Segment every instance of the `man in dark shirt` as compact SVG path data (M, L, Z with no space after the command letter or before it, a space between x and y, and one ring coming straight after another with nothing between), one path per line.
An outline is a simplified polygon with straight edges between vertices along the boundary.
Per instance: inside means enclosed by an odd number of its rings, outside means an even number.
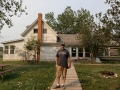
M71 68L71 64L69 51L66 49L65 48L65 44L61 44L61 47L58 51L56 55L56 78L57 84L54 88L54 89L59 88L60 88L60 77L62 74L62 86L63 88L65 83L66 77L67 69Z

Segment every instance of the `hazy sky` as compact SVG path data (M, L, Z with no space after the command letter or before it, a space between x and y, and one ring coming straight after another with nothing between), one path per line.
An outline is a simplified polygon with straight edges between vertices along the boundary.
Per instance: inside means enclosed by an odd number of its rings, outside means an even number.
M75 10L76 11L81 9L81 7L90 11L91 14L94 15L97 13L101 12L105 13L109 6L104 3L107 0L23 0L23 6L27 6L27 10L25 11L29 14L27 15L24 14L20 17L14 16L12 19L14 26L10 28L6 27L8 26L6 24L3 29L1 31L1 35L3 38L0 37L0 42L12 40L21 38L21 33L25 30L27 25L30 25L36 18L37 20L38 13L42 13L43 15L43 20L44 18L46 13L53 12L54 12L55 16L57 16L57 15L62 13L67 6L71 6L72 10Z

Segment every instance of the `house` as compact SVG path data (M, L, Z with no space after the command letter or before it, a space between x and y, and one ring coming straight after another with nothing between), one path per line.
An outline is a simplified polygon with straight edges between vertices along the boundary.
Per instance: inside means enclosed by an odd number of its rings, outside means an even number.
M42 18L42 14L40 13L39 12L38 17L31 25L27 26L26 25L26 30L21 34L22 38L20 39L8 41L2 42L3 46L4 46L3 51L3 60L5 61L9 61L13 60L16 61L23 60L27 58L28 60L32 60L33 58L33 52L26 52L24 48L25 44L31 36L33 36L37 37L41 41L39 45L39 49L36 56L37 60L46 61L51 61L55 60L56 53L60 47L61 43L65 43L66 44L66 48L70 53L70 55L71 59L84 58L88 58L90 57L90 53L88 49L83 47L79 47L80 45L79 41L76 39L77 35L78 34L59 34L54 31ZM101 58L103 56L104 58L104 52L102 52L101 54ZM110 56L110 47L109 49L108 56Z
M24 56L26 55L25 53L24 46L26 42L27 42L31 35L35 36L41 39L41 42L39 48L40 46L40 49L37 54L37 60L47 60L47 61L51 60L55 60L55 57L56 53L60 47L61 43L65 43L66 44L66 48L69 50L71 57L71 59L75 59L79 57L89 57L89 52L85 51L85 49L83 48L78 48L79 46L79 41L77 41L76 36L76 34L58 34L43 20L42 19L42 14L40 14L42 13L38 14L38 17L31 25L27 26L25 31L21 34L22 38L20 39L9 41L2 42L2 43L4 46L3 51L4 51L3 55L3 59L4 61L9 60L24 60L25 58ZM31 60L33 58L33 54L31 51L31 54L27 54L27 58L27 59Z

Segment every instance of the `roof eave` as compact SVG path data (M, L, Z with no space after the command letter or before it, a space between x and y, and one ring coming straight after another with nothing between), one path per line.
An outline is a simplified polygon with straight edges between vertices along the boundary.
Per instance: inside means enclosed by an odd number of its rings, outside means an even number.
M31 27L33 27L33 25L39 20L37 19L24 31L21 35L23 38L24 36Z
M52 31L55 35L59 37L57 33L47 24L44 20L42 20Z
M23 37L22 39L18 39L9 41L1 42L1 44L5 44L15 42L20 41L24 41Z

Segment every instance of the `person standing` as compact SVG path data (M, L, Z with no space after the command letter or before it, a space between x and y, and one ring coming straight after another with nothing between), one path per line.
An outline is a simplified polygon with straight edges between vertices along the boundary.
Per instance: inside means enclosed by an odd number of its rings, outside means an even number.
M55 87L53 88L55 89L60 88L60 78L62 75L62 87L64 87L65 81L66 79L67 69L71 68L71 64L69 51L66 49L65 48L65 44L61 44L61 48L57 51L56 58L56 83L57 83Z

